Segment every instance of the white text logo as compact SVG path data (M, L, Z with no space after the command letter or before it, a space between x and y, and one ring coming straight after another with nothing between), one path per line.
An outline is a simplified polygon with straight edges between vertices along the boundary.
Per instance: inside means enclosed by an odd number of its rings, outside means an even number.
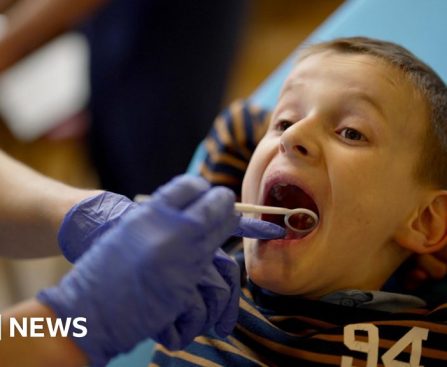
M35 338L44 337L71 337L80 338L87 335L87 322L86 318L82 317L61 319L59 318L54 319L49 317L35 317L11 318L3 320L0 314L0 329L4 332L8 332L10 337L31 337ZM2 321L6 323L9 321L8 327L4 328L2 327ZM0 341L2 336L0 331Z

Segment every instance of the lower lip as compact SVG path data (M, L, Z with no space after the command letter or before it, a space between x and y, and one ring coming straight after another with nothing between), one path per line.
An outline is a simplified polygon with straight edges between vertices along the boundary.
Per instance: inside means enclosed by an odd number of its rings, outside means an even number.
M299 240L303 239L308 236L313 232L313 230L310 232L305 234L297 232L291 229L287 229L286 236L283 238L286 240Z
M296 248L301 245L301 241L295 239L291 240L287 239L275 239L273 240L261 240L259 241L259 245L263 248L286 249L284 248Z
M303 235L289 229L287 229L286 236L280 239L266 240L262 240L261 239L260 244L265 245L282 246L295 245L299 245L309 238L315 233L315 229L310 233L306 235L303 236Z
M280 246L293 245L291 244L297 245L313 236L319 227L320 225L320 220L310 233L305 234L299 233L285 226L286 234L283 238L270 240L259 240L259 243L264 244L268 244ZM269 221L265 214L261 214L260 219L262 220Z

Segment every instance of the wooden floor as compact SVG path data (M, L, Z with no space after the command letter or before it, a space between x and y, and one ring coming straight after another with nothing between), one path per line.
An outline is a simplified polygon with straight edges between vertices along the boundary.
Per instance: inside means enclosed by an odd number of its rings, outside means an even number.
M244 32L240 40L239 51L235 58L235 64L232 71L225 100L225 105L234 99L249 96L257 87L290 53L300 43L331 13L344 1L340 0L253 0L247 18ZM82 187L93 187L97 185L97 180L88 160L82 135L57 140L46 138L29 143L24 143L16 140L0 121L0 148L22 161L45 174L70 184ZM22 298L32 296L38 288L55 281L67 268L67 264L61 264L61 260L44 260L28 262L14 262L6 261L0 262L0 308L6 304Z

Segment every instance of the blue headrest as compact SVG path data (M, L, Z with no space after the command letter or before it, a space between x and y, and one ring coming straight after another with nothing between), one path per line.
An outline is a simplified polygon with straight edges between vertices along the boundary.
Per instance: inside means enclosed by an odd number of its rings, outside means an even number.
M447 82L447 48L444 43L447 32L447 0L348 0L325 21L304 43L312 43L329 40L337 37L354 36L366 36L394 42L404 46L429 65ZM283 81L291 69L297 53L298 47L264 83L258 88L249 99L261 107L272 109L276 103Z

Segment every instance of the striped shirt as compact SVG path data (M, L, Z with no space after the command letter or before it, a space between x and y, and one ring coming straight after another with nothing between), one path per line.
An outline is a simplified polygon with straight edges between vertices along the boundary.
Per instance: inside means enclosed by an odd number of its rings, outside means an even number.
M239 196L241 191L241 183L251 156L257 144L265 133L270 117L270 112L249 104L243 101L236 101L233 104L217 117L212 128L205 141L206 153L206 157L200 169L200 174L214 185L221 185L229 187Z
M307 300L300 297L274 295L249 283L244 288L240 300L240 312L237 326L231 335L226 338L220 338L212 332L198 337L184 351L170 352L158 344L151 366L297 366L312 367L316 366L367 367L379 366L392 367L447 367L447 304L430 310L410 302L404 302L410 298L397 295L394 300L388 300L389 305L400 306L390 311L370 301L372 292L359 292L326 297L324 301ZM239 100L233 104L217 118L213 127L205 142L207 156L201 167L201 174L213 184L230 187L239 195L244 174L254 148L266 130L271 113Z
M389 312L365 308L354 302L350 305L336 304L321 301L313 301L291 296L280 296L266 294L252 286L245 289L240 300L240 313L237 325L231 336L223 339L212 333L198 337L183 351L171 352L158 345L151 366L302 366L308 367L325 366L350 366L443 367L447 366L447 307L443 306L431 311L423 309L403 309L398 312ZM400 361L404 364L392 364L393 361Z

